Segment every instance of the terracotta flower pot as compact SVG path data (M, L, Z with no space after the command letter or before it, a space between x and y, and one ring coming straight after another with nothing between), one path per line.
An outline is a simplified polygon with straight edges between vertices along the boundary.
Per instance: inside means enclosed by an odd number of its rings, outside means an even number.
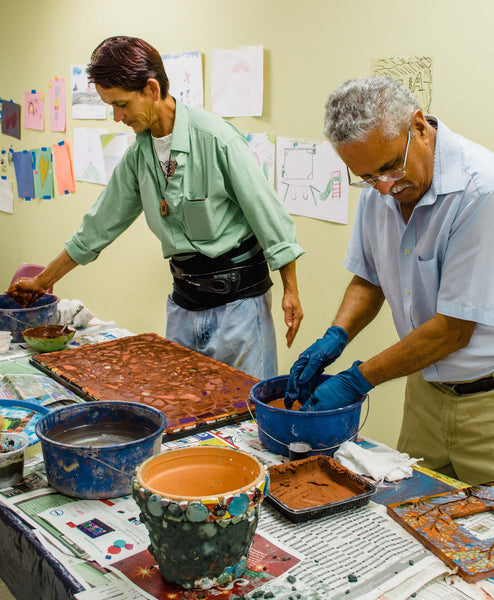
M143 462L138 469L132 485L132 494L141 510L140 517L148 529L151 543L149 550L156 560L164 578L188 588L206 589L218 585L222 585L242 575L246 567L248 554L257 525L261 502L269 491L269 472L257 459L247 453L226 447L200 446L183 448L162 453Z

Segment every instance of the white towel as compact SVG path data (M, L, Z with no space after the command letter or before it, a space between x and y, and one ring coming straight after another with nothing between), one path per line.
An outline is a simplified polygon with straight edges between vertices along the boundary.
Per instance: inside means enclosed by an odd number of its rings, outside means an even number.
M386 481L391 482L411 477L413 473L412 468L419 461L424 459L411 458L408 454L399 452L383 444L377 444L373 447L369 448L365 448L356 443L347 441L342 444L334 454L334 458L344 466L355 473L361 475L366 475L379 482Z
M60 324L65 325L76 311L81 304L84 304L79 300L75 299L71 300L67 299L61 299L57 305L57 323ZM85 306L76 316L72 325L77 329L82 328L87 326L89 322L95 315Z

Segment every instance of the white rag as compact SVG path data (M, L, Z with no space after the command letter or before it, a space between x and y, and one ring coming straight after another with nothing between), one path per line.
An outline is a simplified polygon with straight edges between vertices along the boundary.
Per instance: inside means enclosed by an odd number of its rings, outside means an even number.
M362 475L366 475L379 482L385 481L392 482L411 477L413 473L412 469L421 459L411 458L408 454L399 452L383 444L373 443L373 447L369 448L365 448L358 444L347 441L342 444L334 454L334 458L345 467L357 474Z
M66 299L62 299L58 302L57 309L57 323L64 325L68 322L82 303L81 301L76 299L72 300ZM82 328L87 326L89 322L95 315L85 306L76 316L72 325L77 329Z

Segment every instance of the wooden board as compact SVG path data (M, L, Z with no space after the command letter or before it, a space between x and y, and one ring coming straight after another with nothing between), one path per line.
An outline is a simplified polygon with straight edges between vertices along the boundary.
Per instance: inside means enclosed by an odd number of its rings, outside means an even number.
M468 582L474 582L494 575L494 484L470 487L441 494L388 505L387 510L390 516L394 519L450 567L458 570L459 575ZM475 522L471 521L474 516Z
M178 437L243 419L249 415L247 401L251 387L259 380L234 368L165 339L154 333L145 333L52 353L40 354L30 358L33 364L87 400L114 400L138 402L155 407L165 414L167 421L165 437Z

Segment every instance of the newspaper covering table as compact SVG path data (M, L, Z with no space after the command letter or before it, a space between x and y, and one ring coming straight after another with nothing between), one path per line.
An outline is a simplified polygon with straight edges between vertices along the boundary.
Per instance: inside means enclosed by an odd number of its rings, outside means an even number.
M0 500L32 527L38 537L86 590L75 595L78 600L97 598L119 599L150 598L186 600L204 598L254 598L255 593L261 591L279 600L302 598L306 600L405 600L414 592L417 600L484 600L494 597L494 587L489 580L470 585L455 577L447 567L386 515L384 507L373 503L358 509L303 523L291 523L264 502L248 576L220 589L187 591L171 585L153 594L152 579L163 581L151 556L145 549L148 543L147 531L139 520L137 507L131 498L79 501L63 496L47 486L42 463L37 463L21 485L0 491ZM162 450L188 445L207 444L235 446L259 457L267 465L276 464L287 459L266 452L258 440L255 422L250 421L163 444ZM271 552L260 551L255 547L260 546L271 543ZM129 565L138 566L139 576L132 576ZM290 560L283 561L283 556L291 556ZM92 538L87 532L97 533ZM68 519L62 519L64 510ZM99 536L100 547L95 543ZM276 555L277 560L267 560Z

